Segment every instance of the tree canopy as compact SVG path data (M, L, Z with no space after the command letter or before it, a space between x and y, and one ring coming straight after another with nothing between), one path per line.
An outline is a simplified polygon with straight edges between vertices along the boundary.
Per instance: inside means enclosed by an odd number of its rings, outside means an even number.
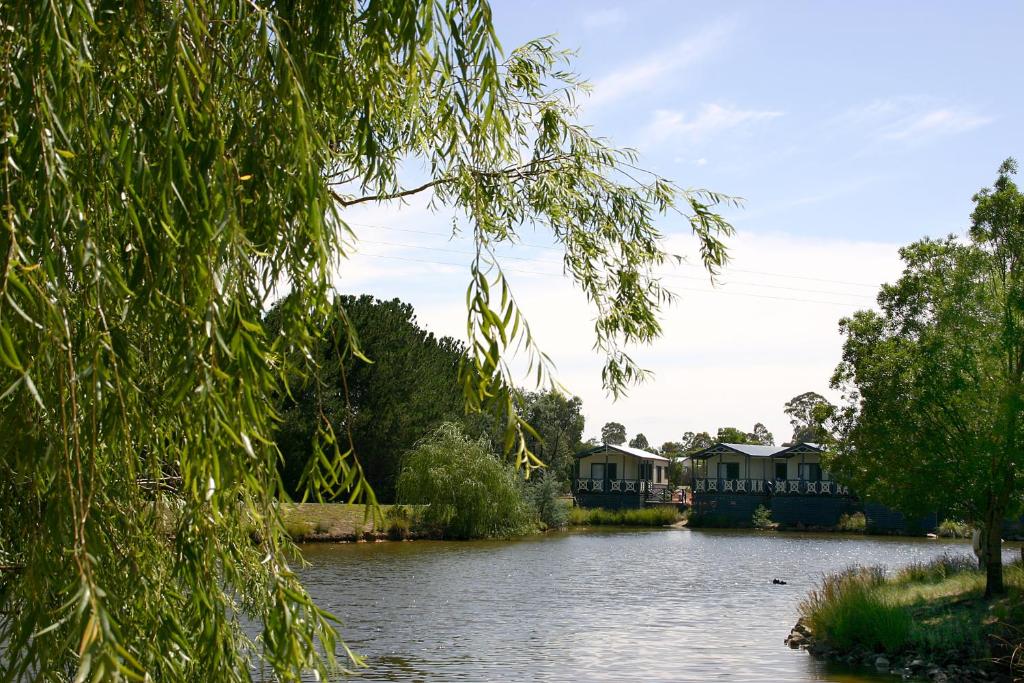
M975 194L969 242L953 236L942 239L924 239L900 250L905 268L898 282L883 287L878 298L880 311L861 311L839 323L844 336L843 359L833 376L833 385L843 391L847 400L839 416L840 438L830 467L864 495L912 513L942 508L977 525L982 532L987 594L1003 591L1000 537L1004 516L1019 506L1024 478L1024 447L1021 421L1024 359L1024 198L1011 179L1017 165L1010 159L1001 166L995 185Z
M602 442L606 444L619 445L624 444L627 438L626 429L621 423L615 422L608 422L601 428L601 436Z
M756 423L751 432L745 432L740 429L733 427L722 427L718 429L715 441L726 443L747 444L774 445L774 437L762 423Z
M785 405L784 412L789 416L793 431L791 439L793 442L822 443L829 441L830 435L826 424L833 415L836 408L827 399L815 392L805 392L789 400Z
M368 482L380 501L392 502L402 454L443 422L460 420L465 412L458 377L460 364L465 360L465 346L452 338L437 337L419 327L412 306L399 300L383 301L367 296L338 296L334 304L337 315L310 350L319 369L316 375L292 377L277 406L283 420L274 437L281 454L283 484L291 495L303 495L303 477L312 454L312 443L322 420L327 421L334 433L348 435ZM345 323L357 330L360 350L373 362L368 363L351 353L339 353L338 340L343 338ZM279 334L279 304L267 316L266 325L269 335ZM541 457L547 453L534 449Z
M629 446L632 447L645 450L650 450L650 445L646 437L643 433L638 433L634 438L629 441Z
M547 229L564 252L565 270L594 305L596 346L606 357L602 380L616 395L645 375L625 349L659 335L658 309L672 298L655 272L667 259L656 222L665 212L679 212L697 237L704 263L713 272L727 257L720 237L732 229L713 210L726 197L704 190L686 190L637 168L634 152L617 149L575 122L581 85L552 38L536 40L505 53L497 42L487 2L317 2L196 0L129 3L109 12L106 2L5 3L0 80L2 228L0 232L0 549L10 561L0 573L0 675L5 678L100 679L113 673L155 680L246 680L266 666L278 680L297 680L304 670L328 676L338 650L330 618L312 603L288 563L292 548L280 523L276 401L289 377L319 373L314 350L335 316L333 280L357 238L346 222L346 208L427 192L474 241L461 393L471 411L514 400L505 354L521 347L540 382L550 381L550 362L538 348L495 254L495 246L516 243L522 225ZM307 480L313 494L371 496L348 438L320 419ZM521 468L535 467L518 413L508 409L503 447ZM262 323L266 304L282 291L292 293L279 309L280 333L270 336ZM351 322L342 314L338 349L364 357ZM428 177L411 182L401 169L420 163ZM242 621L254 624L259 639L247 638Z

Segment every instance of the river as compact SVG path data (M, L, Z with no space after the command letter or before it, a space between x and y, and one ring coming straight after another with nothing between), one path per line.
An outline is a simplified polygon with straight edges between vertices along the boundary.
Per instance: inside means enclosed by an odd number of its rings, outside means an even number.
M318 603L342 619L341 635L351 648L366 657L368 666L352 678L359 680L412 681L825 681L852 683L899 680L825 664L800 651L789 650L782 642L797 619L797 604L823 574L855 563L895 567L949 553L971 553L968 543L920 539L679 529L566 532L500 542L422 542L303 546L308 565L300 574Z

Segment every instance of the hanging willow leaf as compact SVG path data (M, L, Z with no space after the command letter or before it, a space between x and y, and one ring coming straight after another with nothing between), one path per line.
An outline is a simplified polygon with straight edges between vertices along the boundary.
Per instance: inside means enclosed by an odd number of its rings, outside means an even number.
M468 408L512 415L517 396L505 358L520 348L540 383L554 382L550 360L537 347L494 248L518 242L523 225L546 228L565 251L565 269L594 305L597 349L607 355L604 382L615 395L646 374L622 349L658 335L657 309L671 298L655 275L667 258L654 220L676 210L689 221L709 271L723 264L729 226L712 208L731 199L705 190L688 191L635 167L635 153L614 148L576 123L576 105L586 85L563 67L570 57L548 36L502 55L487 2L451 0L325 2L314 0L155 0L141 3L0 0L0 487L0 554L16 571L0 571L0 680L96 680L117 676L164 681L247 681L267 670L278 680L297 680L308 670L326 677L350 652L336 641L332 618L313 604L287 563L296 559L281 520L274 400L295 376L318 377L311 350L325 330L338 329L337 352L363 358L352 326L333 307L332 282L356 238L345 221L347 208L426 193L476 239L477 252L467 296L469 357L460 381ZM350 442L321 424L304 477L310 494L374 501ZM542 464L525 446L531 430L516 416L507 423L507 451L524 471ZM268 337L261 322L269 302L290 291L278 307L280 336ZM407 159L421 160L430 177L406 184L399 171Z

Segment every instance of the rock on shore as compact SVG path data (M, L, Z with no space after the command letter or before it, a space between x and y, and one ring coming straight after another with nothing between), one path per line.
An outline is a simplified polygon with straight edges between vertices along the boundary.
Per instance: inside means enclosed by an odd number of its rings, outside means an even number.
M918 653L911 652L903 655L887 655L862 649L848 650L839 650L816 638L804 619L800 618L783 643L792 649L803 649L813 656L824 659L886 672L894 676L898 676L905 680L930 681L937 683L991 683L1010 679L989 672L981 668L967 664L947 664L941 666L933 662L929 662Z

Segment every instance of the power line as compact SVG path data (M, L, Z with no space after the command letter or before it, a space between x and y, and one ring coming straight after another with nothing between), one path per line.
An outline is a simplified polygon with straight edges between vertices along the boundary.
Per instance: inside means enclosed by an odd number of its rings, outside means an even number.
M872 283L824 278L749 269L729 268L733 272L759 275L778 278L785 278L869 288L873 290L878 290L878 283ZM449 238L457 237L452 233L446 233L408 228L356 222L352 221L346 221L346 225L425 235ZM516 244L527 247L558 252L563 252L560 248L528 242L517 242ZM704 269L702 266L683 262L683 267Z
M709 290L696 288L680 287L680 290L705 294L723 294L731 296L740 296L753 298L838 306L855 309L860 305L851 302L846 302L767 295L744 292L732 292L721 289L713 289ZM465 263L455 263L391 255L375 254L360 252L361 256L426 264L459 267L463 267ZM504 268L504 272L511 272L557 278L565 278L564 274L513 268Z

